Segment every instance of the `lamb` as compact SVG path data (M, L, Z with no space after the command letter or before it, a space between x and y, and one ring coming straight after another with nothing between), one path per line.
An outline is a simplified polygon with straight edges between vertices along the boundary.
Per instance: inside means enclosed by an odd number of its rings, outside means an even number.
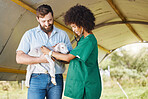
M40 63L39 66L41 66L45 69L46 69L49 74L50 74L51 78L51 82L55 85L56 85L55 74L55 63L51 58L51 56L47 55L45 55L46 58L49 63ZM58 43L53 49L53 51L58 52L65 54L69 52L68 51L66 44L65 46L65 43ZM27 87L29 87L29 83L30 79L32 73L35 68L35 65L37 64L32 64L34 65L28 65L27 69L26 78L26 82L25 82ZM28 53L30 56L39 57L43 54L41 51L40 47L38 48L36 48L32 50Z

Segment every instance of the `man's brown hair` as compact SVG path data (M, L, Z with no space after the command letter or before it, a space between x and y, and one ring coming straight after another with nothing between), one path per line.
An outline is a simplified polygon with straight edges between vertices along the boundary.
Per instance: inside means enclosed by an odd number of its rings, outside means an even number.
M36 13L37 17L40 18L38 17L43 17L49 13L50 11L53 17L53 12L51 7L48 5L44 4L42 5L41 5L37 8Z

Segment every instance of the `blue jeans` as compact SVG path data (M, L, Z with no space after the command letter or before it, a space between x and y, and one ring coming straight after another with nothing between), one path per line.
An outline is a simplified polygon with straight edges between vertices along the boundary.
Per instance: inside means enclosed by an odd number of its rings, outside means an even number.
M51 82L51 78L49 74L39 74L33 73L30 80L30 87L28 89L28 99L45 99L46 96L46 99L60 99L62 98L63 86L63 78L62 74L57 74L55 75L56 79L56 81L57 85L52 84Z

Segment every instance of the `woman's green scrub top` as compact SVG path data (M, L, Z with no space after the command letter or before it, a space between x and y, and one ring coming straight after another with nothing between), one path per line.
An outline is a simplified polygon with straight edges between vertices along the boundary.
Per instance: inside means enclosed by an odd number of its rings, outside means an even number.
M98 48L97 41L94 35L92 34L90 34L84 38L84 36L82 36L76 47L69 53L77 57L70 61L69 67L66 80L64 95L75 99L99 99L101 95L102 88L101 83L101 79L98 64Z

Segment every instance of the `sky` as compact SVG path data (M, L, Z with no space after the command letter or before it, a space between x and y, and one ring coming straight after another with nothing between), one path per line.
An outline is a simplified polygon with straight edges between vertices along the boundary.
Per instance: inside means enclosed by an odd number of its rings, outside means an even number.
M132 54L135 54L143 48L146 47L148 48L148 43L135 43L133 44L129 44L125 46L121 47L124 49L127 51L128 51Z
M129 54L130 55L134 56L143 48L147 48L148 51L148 43L135 43L133 44L129 44L115 50L115 51L119 52L118 55L119 53L122 57L122 53L120 53L120 50L124 50L123 49L127 51Z

